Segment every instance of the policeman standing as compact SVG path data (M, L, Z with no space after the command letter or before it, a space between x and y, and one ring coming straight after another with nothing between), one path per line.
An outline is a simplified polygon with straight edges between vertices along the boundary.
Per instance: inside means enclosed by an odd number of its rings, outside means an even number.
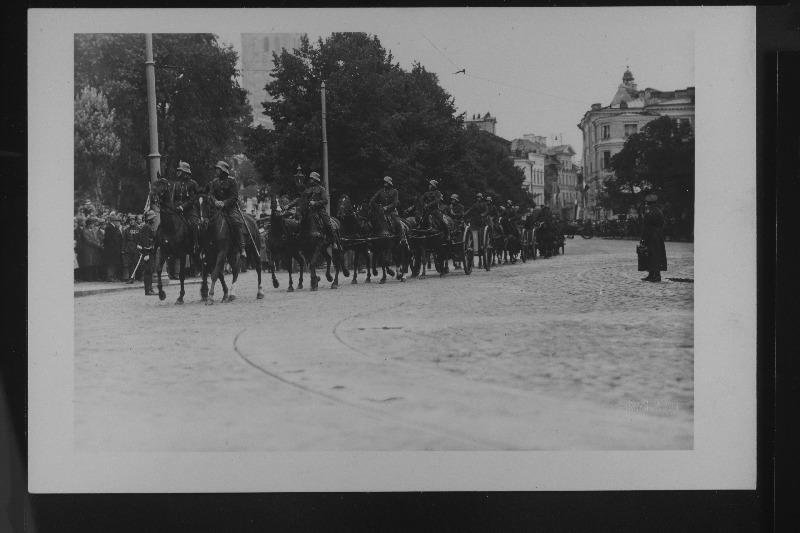
M210 189L210 196L215 206L221 209L223 213L231 223L234 234L241 252L241 256L244 260L246 257L245 245L243 235L243 229L244 222L238 208L238 185L235 179L230 174L230 170L228 164L223 161L219 161L215 166L217 177L212 181Z
M642 227L642 233L641 242L648 250L648 276L642 279L642 281L655 282L660 282L661 278L660 271L667 271L667 260L663 235L664 217L657 205L657 197L654 193L646 196L645 201L646 201Z
M198 239L199 217L196 210L196 203L198 195L198 184L192 179L190 167L188 163L181 161L177 170L178 185L175 189L173 199L174 204L177 205L177 209L183 216L187 223L192 241L194 253L198 253L199 248L198 243Z
M142 255L143 277L145 291L145 295L155 295L152 289L152 273L155 254L154 246L155 232L155 221L156 215L154 211L148 210L144 217L146 223L139 232L137 249Z
M137 246L140 229L135 222L135 216L129 215L125 229L123 231L124 244L123 245L123 278L127 279L126 283L130 284L134 283L135 270L138 260L138 255Z

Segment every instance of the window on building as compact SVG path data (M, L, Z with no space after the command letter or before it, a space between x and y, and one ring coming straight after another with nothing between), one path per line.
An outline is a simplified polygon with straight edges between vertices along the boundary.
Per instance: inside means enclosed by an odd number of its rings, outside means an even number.
M624 127L625 133L624 131L625 137L628 137L632 135L637 133L638 128L638 124L625 124Z
M609 139L610 137L610 125L606 125L602 126L602 139Z
M609 169L610 163L610 159L611 155L610 151L602 151L601 169L605 170Z
M263 45L263 51L264 53L268 53L269 51L269 40L267 39L263 39L262 43Z

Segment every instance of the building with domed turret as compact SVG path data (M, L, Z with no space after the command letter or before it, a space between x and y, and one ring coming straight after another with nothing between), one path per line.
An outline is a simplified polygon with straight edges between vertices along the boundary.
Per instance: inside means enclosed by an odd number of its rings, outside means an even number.
M597 193L601 190L604 179L611 174L609 167L611 158L622 149L628 137L640 131L644 125L658 117L666 115L681 121L686 121L694 128L695 102L695 87L670 91L662 91L651 88L639 90L630 69L623 73L622 81L609 105L604 107L601 103L592 104L591 109L586 112L578 126L583 134L583 170L585 182L589 187L585 194L586 214L595 218L606 218L612 215L596 205Z

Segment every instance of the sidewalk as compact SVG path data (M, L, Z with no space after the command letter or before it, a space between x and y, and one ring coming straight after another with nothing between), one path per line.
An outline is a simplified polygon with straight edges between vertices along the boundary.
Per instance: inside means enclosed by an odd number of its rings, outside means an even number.
M125 290L135 290L144 291L144 285L142 281L136 281L132 284L128 284L124 282L107 282L100 281L96 282L74 282L74 297L78 297ZM162 276L162 286L179 285L179 280L170 280L166 274ZM197 284L201 283L201 279L199 276L185 279L184 285ZM153 290L157 291L157 276L153 275Z

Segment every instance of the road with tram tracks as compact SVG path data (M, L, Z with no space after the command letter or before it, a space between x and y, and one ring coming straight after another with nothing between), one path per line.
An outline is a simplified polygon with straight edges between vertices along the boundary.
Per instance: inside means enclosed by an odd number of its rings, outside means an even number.
M635 241L568 239L565 255L497 267L488 272L475 268L470 277L457 270L442 279L433 271L424 279L366 284L340 278L341 288L331 291L323 278L319 291L286 292L288 275L278 272L281 288L273 289L267 274L264 278L265 299L257 300L254 270L240 276L236 302L206 306L199 299L199 285L187 285L186 305L176 307L177 285L167 287L167 300L144 296L142 289L116 291L75 298L75 441L79 451L436 450L685 449L693 446L693 282L667 280L660 284L644 283L636 270ZM670 269L663 278L694 279L692 243L666 243Z

